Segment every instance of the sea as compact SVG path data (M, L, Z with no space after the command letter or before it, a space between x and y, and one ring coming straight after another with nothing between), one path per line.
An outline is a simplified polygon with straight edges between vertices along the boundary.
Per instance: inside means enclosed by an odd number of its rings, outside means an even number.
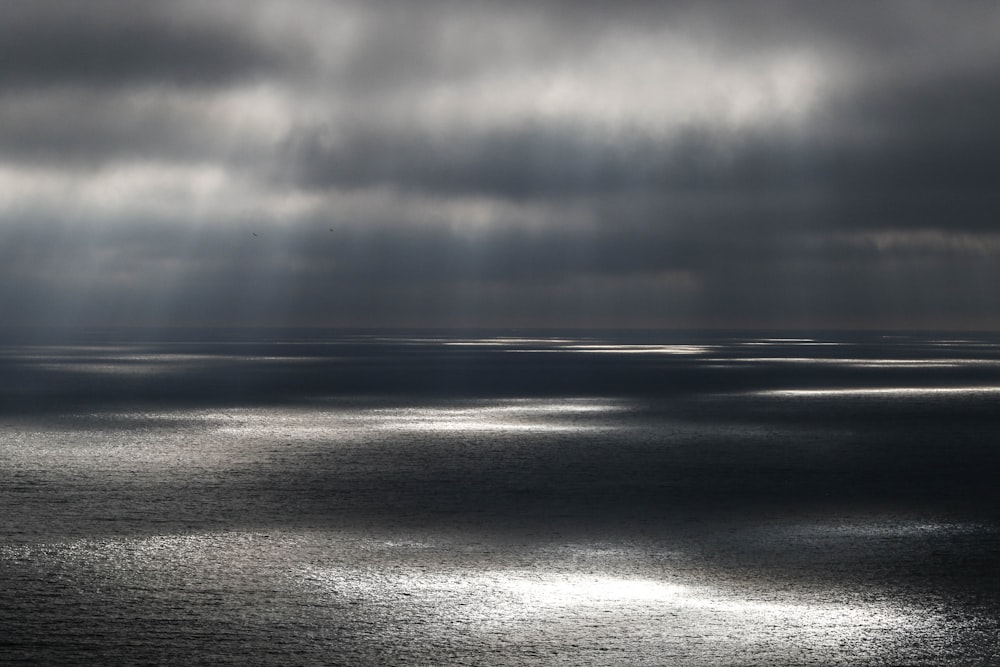
M429 331L213 329L125 330L7 331L0 340L0 665L123 665L1000 665L1000 334L951 332Z

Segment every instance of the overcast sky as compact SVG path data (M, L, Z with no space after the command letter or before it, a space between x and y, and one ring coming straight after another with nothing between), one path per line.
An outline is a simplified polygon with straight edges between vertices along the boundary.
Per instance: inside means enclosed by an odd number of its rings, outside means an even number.
M0 4L0 320L6 325L199 325L745 327L1000 327L1000 4L992 2L729 2L368 0L353 2L223 0L162 2L35 0Z

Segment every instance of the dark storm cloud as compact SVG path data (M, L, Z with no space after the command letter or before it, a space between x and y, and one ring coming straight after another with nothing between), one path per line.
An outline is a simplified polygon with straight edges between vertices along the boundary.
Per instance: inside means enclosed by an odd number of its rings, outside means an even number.
M1000 134L994 121L1000 110L995 74L1000 52L989 39L997 12L981 5L961 5L946 13L927 3L825 6L820 4L759 3L750 8L713 4L645 3L623 7L614 18L640 35L653 32L648 21L677 22L703 36L714 35L721 41L706 48L735 58L742 48L752 55L780 45L810 45L840 63L842 80L820 104L804 130L777 126L735 131L689 122L668 137L652 135L640 124L609 138L583 123L564 120L517 119L510 124L473 128L457 123L443 131L406 120L351 122L330 128L298 128L286 144L299 183L308 187L353 187L386 186L445 194L485 194L502 198L583 196L604 193L704 193L707 199L751 191L760 197L822 191L828 196L814 216L851 228L918 227L989 228L998 211L992 185L1000 168ZM596 22L609 19L600 3L582 3L552 25L555 43L577 44L572 37L601 35ZM566 9L560 3L542 3L537 9L544 14Z
M12 321L475 324L480 323L650 325L1000 323L994 300L981 286L996 283L999 272L1000 93L994 78L1000 58L999 10L987 3L591 2L302 2L287 3L24 3L0 8L0 278L0 298Z
M361 187L384 186L442 194L486 194L504 198L580 196L606 190L649 190L662 177L668 155L658 155L655 148L634 140L605 146L588 136L585 129L538 124L465 133L459 130L440 137L405 128L360 127L337 131L345 140L332 144L326 141L324 129L302 130L290 138L288 145L298 183L306 187Z
M282 58L230 24L213 21L210 12L200 12L191 3L124 3L105 0L84 3L44 0L40 2L10 3L3 8L3 19L0 23L0 92L27 87L52 86L118 86L138 83L215 85L237 77L244 77L276 68Z
M262 230L255 237L246 229L206 230L193 238L166 222L139 230L120 224L96 231L66 224L55 244L50 230L26 224L18 237L4 237L2 302L12 313L31 308L36 318L46 314L44 304L58 303L58 316L117 323L155 323L164 318L178 324L268 323L274 317L300 324L426 324L435 323L598 324L611 314L615 324L649 325L675 316L697 317L719 326L729 321L757 324L786 317L825 316L922 317L925 325L940 308L956 316L982 310L983 286L995 284L1000 274L991 258L960 248L942 249L932 237L925 246L892 253L903 272L878 260L882 251L874 245L816 243L814 237L760 225L754 237L741 231L739 219L728 224L713 219L712 224L646 227L641 223L603 226L569 235L554 229L535 231L500 228L476 237L454 232L373 226L331 231L317 226L288 236ZM36 299L25 304L25 276ZM957 286L964 288L958 298L947 296Z
M831 104L805 135L766 128L743 133L702 127L684 128L667 139L638 132L625 132L610 141L588 127L565 123L529 122L479 131L457 128L443 135L411 127L365 125L299 129L286 143L298 184L308 187L362 187L383 186L441 194L484 194L502 198L543 198L627 193L636 194L703 193L707 198L752 192L763 198L822 191L829 195L823 205L841 214L839 223L847 227L950 226L954 228L988 228L995 224L1000 203L994 187L1000 170L1000 94L992 69L911 81L895 87L857 90Z
M192 119L189 113L173 108L169 97L154 95L140 102L90 93L64 92L44 94L33 99L23 96L20 105L0 105L0 151L7 160L16 159L23 164L50 165L66 168L93 165L127 159L150 159L170 161L218 155L220 148L220 129L209 123Z
M648 201L672 195L703 196L706 200L753 195L759 197L801 196L817 189L867 187L871 181L855 169L896 171L883 158L832 144L820 138L785 137L769 129L744 133L700 127L682 128L666 138L639 131L625 132L611 140L590 128L568 123L528 123L478 132L459 129L442 136L411 128L363 126L335 132L344 139L327 142L324 129L300 130L286 144L297 183L306 188L358 188L384 186L439 195L486 195L502 199L591 198L599 204L607 197L635 196ZM863 149L877 154L878 146Z
M291 76L296 62L295 48L282 49L267 39L249 21L236 20L223 3L203 4L186 2L125 4L111 0L82 3L46 0L28 3L12 3L0 9L0 154L4 161L66 168L89 167L129 160L206 162L245 159L248 139L231 140L231 119L212 115L211 103L235 88L259 84L271 77Z

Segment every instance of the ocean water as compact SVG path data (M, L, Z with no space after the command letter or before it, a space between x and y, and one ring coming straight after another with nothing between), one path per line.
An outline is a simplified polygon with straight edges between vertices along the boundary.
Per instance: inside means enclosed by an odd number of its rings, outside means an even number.
M9 335L0 346L0 664L605 665L1000 665L1000 337L977 334L854 334L486 332L258 331L78 332L45 338Z

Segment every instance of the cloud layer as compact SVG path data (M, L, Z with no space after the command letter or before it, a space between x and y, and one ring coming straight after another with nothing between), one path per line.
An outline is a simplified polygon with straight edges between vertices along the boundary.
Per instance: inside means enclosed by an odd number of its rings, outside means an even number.
M0 8L0 301L7 325L272 325L764 327L1000 327L1000 304L990 292L1000 277L999 116L1000 10L986 3L817 3L547 2L180 2L137 5L109 0L82 4L52 0Z

